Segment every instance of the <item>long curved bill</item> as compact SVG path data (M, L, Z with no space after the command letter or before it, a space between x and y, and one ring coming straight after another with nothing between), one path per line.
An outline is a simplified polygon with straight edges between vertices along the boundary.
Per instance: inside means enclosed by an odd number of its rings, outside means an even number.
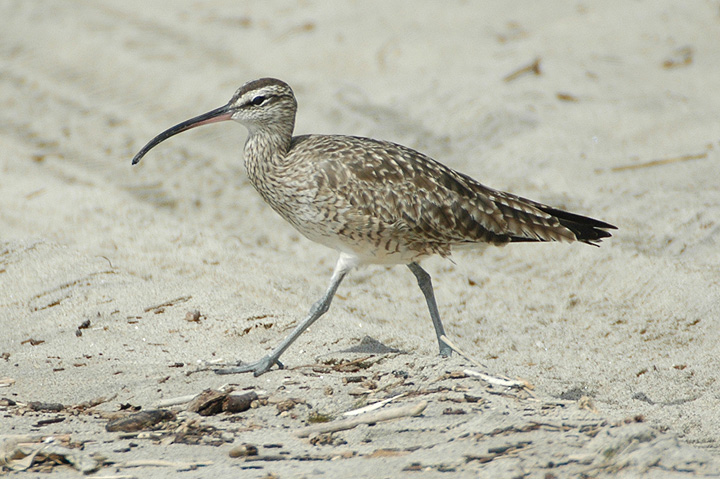
M132 165L136 164L153 148L165 140L184 131L200 126L213 123L230 120L232 116L232 110L231 103L185 121L174 126L159 134L144 146L135 156L132 161Z

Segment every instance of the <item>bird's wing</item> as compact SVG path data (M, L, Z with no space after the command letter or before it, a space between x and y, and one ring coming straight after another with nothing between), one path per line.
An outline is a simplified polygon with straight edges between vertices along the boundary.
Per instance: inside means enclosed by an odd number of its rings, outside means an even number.
M614 226L590 218L573 214L507 193L492 189L414 150L393 143L358 137L336 136L313 136L311 142L320 168L315 168L318 183L330 190L347 205L348 218L353 218L359 228L366 228L369 221L391 232L416 237L419 241L455 244L486 242L501 244L514 241L582 241L591 243L609 235L605 230Z

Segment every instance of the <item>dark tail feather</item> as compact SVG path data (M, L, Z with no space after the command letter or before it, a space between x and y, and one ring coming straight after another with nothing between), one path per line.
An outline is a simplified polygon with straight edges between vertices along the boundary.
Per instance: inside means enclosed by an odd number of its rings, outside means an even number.
M540 203L532 202L532 206L552 216L558 220L559 224L571 231L575 236L577 241L595 246L599 246L597 243L601 242L603 238L612 237L611 233L605 230L615 230L617 227L608 223L588 217L572 213L545 205ZM513 236L509 238L511 242L528 242L545 241L543 239Z
M562 210L543 205L539 209L557 218L560 224L572 231L575 235L578 241L597 246L596 242L600 242L604 238L612 236L608 229L613 230L617 229L617 227L608 223L588 217L572 213Z

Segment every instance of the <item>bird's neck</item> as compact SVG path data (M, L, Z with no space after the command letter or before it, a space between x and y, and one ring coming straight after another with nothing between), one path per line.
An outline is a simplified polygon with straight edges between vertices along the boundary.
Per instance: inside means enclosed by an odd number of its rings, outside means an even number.
M292 137L292 128L283 128L282 125L275 125L271 128L255 129L249 129L249 135L246 141L244 149L244 156L246 168L251 181L255 184L262 183L264 177L271 176L285 165L287 155L291 145Z

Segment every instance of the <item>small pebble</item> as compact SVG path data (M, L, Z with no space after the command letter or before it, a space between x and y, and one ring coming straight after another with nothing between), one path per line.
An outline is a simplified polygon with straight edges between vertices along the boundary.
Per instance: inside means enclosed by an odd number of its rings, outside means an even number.
M232 448L229 452L229 456L235 458L239 457L258 456L258 449L256 446L249 444L242 444Z

